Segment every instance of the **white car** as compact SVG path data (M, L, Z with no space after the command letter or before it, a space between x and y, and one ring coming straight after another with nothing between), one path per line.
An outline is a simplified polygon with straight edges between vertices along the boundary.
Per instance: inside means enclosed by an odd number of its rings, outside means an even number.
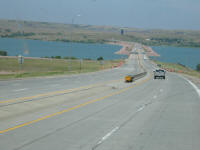
M166 71L162 69L156 69L154 72L154 79L160 78L165 79L165 77Z

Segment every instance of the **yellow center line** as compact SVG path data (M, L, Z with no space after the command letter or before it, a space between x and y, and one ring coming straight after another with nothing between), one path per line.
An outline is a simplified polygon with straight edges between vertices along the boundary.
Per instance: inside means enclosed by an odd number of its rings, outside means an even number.
M113 83L121 81L122 79L118 80L113 80L102 83L92 84L87 86L83 86L76 88L69 89L65 90L59 91L50 92L36 95L27 97L22 97L13 99L5 100L0 101L0 104L9 103L14 102L19 100L23 101L32 99L45 97L48 96L52 96L58 94L66 94L72 92L79 91L83 89L92 88L96 87L101 86L107 83Z
M148 81L152 76L153 75L149 75L149 77L144 80L142 80L138 82L133 85L126 88L124 88L116 92L114 92L105 96L92 100L89 101L75 106L67 109L65 109L61 111L47 115L31 121L17 125L13 127L7 129L1 130L0 131L0 135L1 135L6 132L14 130L18 128L19 128L35 123L46 119L49 118L59 115L60 115L67 112L74 110L87 105L92 103L96 103L95 102L103 100L112 96L117 95L130 89L136 86Z

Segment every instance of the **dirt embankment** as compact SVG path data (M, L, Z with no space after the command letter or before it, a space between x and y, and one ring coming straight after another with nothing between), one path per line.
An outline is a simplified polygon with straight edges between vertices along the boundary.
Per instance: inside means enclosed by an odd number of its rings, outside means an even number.
M148 56L154 56L156 57L161 56L159 54L154 51L153 50L151 47L145 46L143 44L143 48L146 52Z
M115 52L115 54L124 55L129 55L132 50L134 46L134 43L121 41L118 41L114 42L108 42L108 44L117 45L123 46L122 47L119 51ZM144 49L148 57L149 56L157 56L155 57L161 56L155 52L152 48L144 45L142 45L142 49Z
M133 43L126 42L120 41L116 41L118 42L108 42L108 44L117 45L123 46L122 47L119 51L115 52L115 54L124 55L129 55L134 45L133 44Z

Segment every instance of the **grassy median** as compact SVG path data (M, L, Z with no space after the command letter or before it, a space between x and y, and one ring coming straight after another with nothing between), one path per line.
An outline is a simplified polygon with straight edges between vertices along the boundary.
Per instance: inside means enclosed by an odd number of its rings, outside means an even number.
M170 63L166 63L153 60L153 62L157 63L155 64L162 66L160 67L169 71L174 72L185 74L199 78L200 78L200 72L197 71L186 67L182 65L178 64Z
M60 59L37 59L25 58L24 63L20 66L18 63L17 57L9 58L5 57L7 58L0 58L0 79L7 79L20 78L31 77L46 76L68 74L76 74L80 73L93 72L118 66L122 60L115 60L103 61L103 64L100 63L100 61L90 60L80 60Z

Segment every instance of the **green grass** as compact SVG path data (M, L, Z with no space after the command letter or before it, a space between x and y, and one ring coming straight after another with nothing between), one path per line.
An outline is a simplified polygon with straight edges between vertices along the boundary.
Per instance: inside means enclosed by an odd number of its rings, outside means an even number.
M112 68L113 65L119 64L121 60L104 61L104 65L101 65L99 61L89 60L84 60L83 59L82 64L80 60L75 60L55 59L26 59L24 60L24 64L20 65L18 63L17 58L0 58L0 79L7 79L18 78L33 77L44 76L61 75L74 74L91 72L98 71L104 69Z
M156 64L160 64L162 68L169 70L172 70L170 71L175 72L185 74L199 78L200 78L200 72L197 71L186 67L182 66L178 64L170 63L166 63L153 60Z

